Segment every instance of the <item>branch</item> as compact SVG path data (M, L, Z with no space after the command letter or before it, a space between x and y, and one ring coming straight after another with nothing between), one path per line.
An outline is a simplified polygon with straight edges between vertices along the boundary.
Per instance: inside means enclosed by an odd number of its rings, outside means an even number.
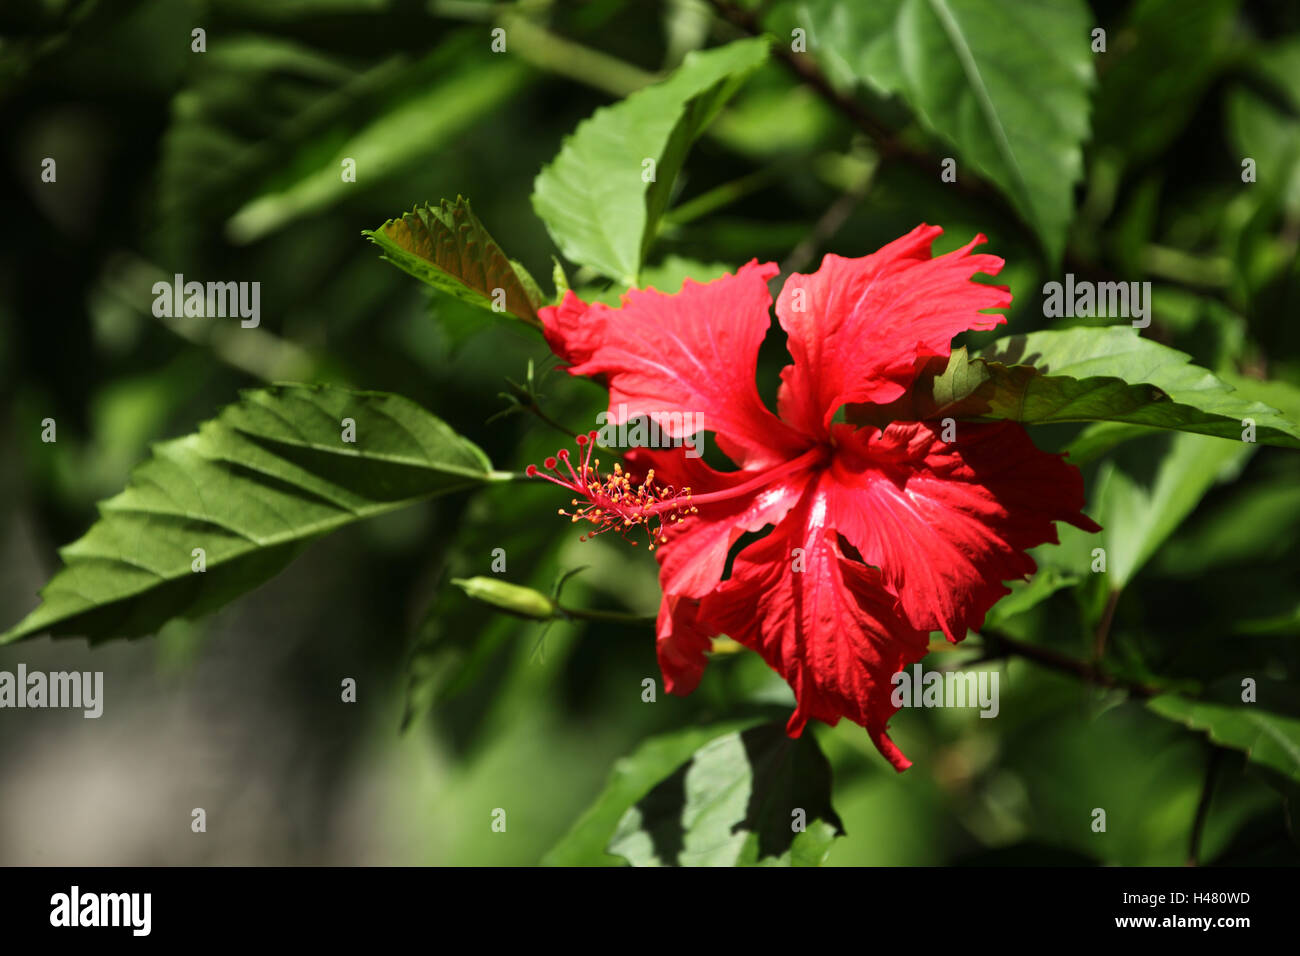
M558 611L565 617L581 620L624 624L640 626L654 626L657 620L656 616L609 610L577 608L557 604Z
M1101 618L1095 632L1093 658L1095 663L1100 664L1105 654L1107 641L1121 592L1116 588L1110 592Z
M873 168L848 190L839 196L826 210L814 225L810 232L795 248L780 266L781 283L791 274L805 268L813 261L816 251L840 229L868 193L877 167Z
M1050 669L1076 677L1096 686L1125 690L1139 697L1152 697L1162 693L1160 689L1140 682L1127 680L1106 672L1096 664L1081 660L1040 645L1023 642L993 629L980 632L990 652L986 658L1015 655Z

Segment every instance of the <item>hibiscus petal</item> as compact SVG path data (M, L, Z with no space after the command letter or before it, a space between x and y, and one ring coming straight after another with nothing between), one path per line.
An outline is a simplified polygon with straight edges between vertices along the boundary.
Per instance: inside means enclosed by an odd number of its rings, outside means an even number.
M604 312L590 313L591 307L571 290L567 290L559 306L549 306L539 309L538 314L543 326L543 333L552 351L566 363L577 365L587 361L603 339L605 319Z
M768 536L747 547L736 557L731 577L701 602L696 627L723 632L756 651L791 684L798 703L786 730L797 737L811 718L834 725L843 715L867 728L878 749L900 771L911 765L889 738L886 725L896 710L891 701L893 674L926 654L928 634L908 626L899 613L896 599L883 588L879 571L847 557L840 548L836 531L829 523L828 479L826 475Z
M663 595L657 623L657 652L668 692L686 695L694 690L705 667L713 633L702 630L696 618L698 598L713 590L722 578L729 550L743 534L779 522L801 497L812 473L808 468L781 475L733 498L700 504L694 514L662 528L667 541L656 549ZM764 478L767 469L748 469L719 473L700 458L687 456L684 449L637 448L625 455L627 470L639 480L653 468L657 485L678 490L689 488L694 496L731 490Z
M720 473L697 457L688 457L682 449L660 449L638 448L627 453L625 460L630 473L639 477L654 468L656 484L679 490L690 487L693 499L702 495L728 491L758 481L760 485L726 500L698 504L695 513L678 522L663 527L667 542L655 550L661 566L660 579L663 593L698 598L712 590L721 580L729 550L742 535L779 522L801 498L812 474L810 467L774 476L770 482L762 481L767 469L752 468Z
M665 594L658 613L656 631L656 651L666 690L672 694L685 695L694 691L698 685L708 661L707 654L711 647L711 634L698 623L699 600L677 597Z
M602 376L610 389L609 423L615 424L644 415L657 422L665 433L675 438L702 428L716 433L720 448L740 464L763 464L787 459L806 447L808 443L778 419L760 400L755 380L758 350L770 324L771 297L766 283L777 272L777 265L754 262L705 285L688 279L680 292L672 296L653 290L633 290L624 295L620 309L594 303L575 321L575 309L541 310L548 341L559 356L572 362L571 375Z
M866 257L850 259L828 254L815 274L791 274L778 297L776 309L794 362L783 370L778 409L782 419L807 434L824 436L837 409L849 402L887 403L901 396L927 358L950 355L952 338L963 330L989 330L1006 321L1003 315L982 313L982 309L1007 307L1012 298L1007 288L970 282L974 273L998 274L1004 262L1000 257L969 252L986 238L981 234L959 250L931 259L931 242L943 231L938 227L923 225Z
M1054 521L1065 521L1090 532L1100 528L1080 513L1085 501L1081 473L1061 456L1039 451L1019 423L957 423L954 443L944 443L931 423L894 423L884 430L837 425L833 432L838 447L827 492L831 519L867 563L881 568L886 587L898 596L909 623L925 630L942 630L952 642L982 625L986 611L1009 590L1000 582L1032 575L1037 566L1024 549L1058 541Z

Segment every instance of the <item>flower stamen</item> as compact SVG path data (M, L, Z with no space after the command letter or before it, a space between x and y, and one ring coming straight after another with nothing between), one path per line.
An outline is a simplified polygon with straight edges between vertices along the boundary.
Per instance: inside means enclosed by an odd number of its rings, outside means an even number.
M649 539L649 549L666 542L665 525L672 525L698 512L691 499L691 490L657 485L652 468L638 484L617 462L609 475L601 475L599 459L593 460L597 431L575 437L583 454L578 468L573 468L567 448L544 460L545 473L535 465L529 465L525 473L530 477L540 477L577 494L571 502L574 511L560 509L559 514L567 516L574 524L583 519L597 526L582 536L583 541L607 531L616 530L626 538L633 527L642 526Z

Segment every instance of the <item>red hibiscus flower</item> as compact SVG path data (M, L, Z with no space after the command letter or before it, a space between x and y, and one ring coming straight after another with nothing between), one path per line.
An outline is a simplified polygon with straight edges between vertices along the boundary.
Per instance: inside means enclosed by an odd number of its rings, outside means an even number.
M757 652L790 683L798 702L787 731L797 737L811 717L834 725L843 715L864 726L883 755L900 771L911 764L887 736L893 675L925 655L931 630L958 642L1008 590L1002 583L1035 572L1026 548L1057 540L1055 520L1098 531L1080 510L1084 502L1081 474L1059 456L1039 451L1018 423L959 423L953 441L942 441L938 422L896 421L883 428L834 422L836 412L849 403L882 405L899 399L930 359L947 356L960 331L992 329L1006 318L985 311L1010 304L1008 289L970 281L974 273L998 274L1004 260L970 251L985 238L935 258L930 245L941 229L923 225L871 255L852 260L828 254L817 273L790 275L775 304L793 362L782 371L776 416L761 402L755 382L758 349L770 326L772 264L751 263L706 285L690 281L674 296L650 289L629 291L618 308L586 304L570 291L560 305L539 312L548 342L573 375L596 377L609 386L611 424L646 416L675 439L699 413L736 470L719 472L682 448L636 449L628 454L629 470L600 475L590 462L595 434L579 437L583 460L547 459L548 474L529 469L575 492L573 519L596 523L596 531L647 526L660 563L663 597L657 624L657 653L668 691L685 695L699 683L713 636L724 633ZM772 529L736 554L724 581L729 554L742 535Z

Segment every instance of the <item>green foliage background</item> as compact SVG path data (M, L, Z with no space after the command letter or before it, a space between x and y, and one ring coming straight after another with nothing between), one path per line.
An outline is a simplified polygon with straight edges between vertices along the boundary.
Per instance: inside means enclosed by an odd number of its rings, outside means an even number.
M599 388L567 379L529 325L427 288L383 261L360 233L415 207L464 194L497 243L540 279L562 251L574 286L611 299L621 290L598 273L667 286L761 258L809 272L823 252L863 255L925 220L946 227L939 252L986 232L1016 298L1003 330L967 337L971 355L998 337L1116 321L1043 318L1041 285L1064 274L1154 283L1153 322L1143 337L1177 348L1255 401L1300 421L1300 12L1286 2L911 0L708 5L687 0L493 3L383 0L18 0L0 12L0 115L5 180L0 265L0 624L18 622L56 566L55 548L81 535L154 442L188 434L244 389L288 380L394 392L435 413L505 470L541 460L564 439L502 397L533 363L548 416L585 423L603 406ZM0 713L0 863L600 863L653 858L619 823L626 806L704 745L724 772L761 717L785 713L790 692L752 653L720 654L694 696L641 702L642 679L658 676L650 628L617 621L527 623L476 603L450 581L489 573L493 548L506 549L509 580L548 592L565 573L564 604L620 614L653 614L658 596L652 560L614 538L579 544L549 487L512 484L453 494L351 526L313 545L272 582L206 618L169 624L152 640L103 646L44 639L0 648L0 668L105 670L106 714ZM1299 460L1293 450L1144 428L1139 416L1126 423L1037 425L1034 439L1083 463L1100 538L1069 534L1038 553L1041 575L989 615L1000 635L1084 661L1104 630L1107 681L1184 691L1154 704L1023 659L1002 657L1002 713L903 711L891 731L916 766L897 776L854 724L814 730L833 772L832 806L846 836L809 832L832 864L1300 862L1290 815L1300 772ZM633 234L554 241L541 221L602 175L560 152L579 149L578 123L677 68L689 51L736 41L754 25L784 44L802 28L824 88L772 57L759 66L732 52L745 76L727 105L705 69L672 81L688 120L674 126L661 92L647 91L623 133L666 155L657 185L612 220ZM200 280L261 281L262 326L153 317L151 285L176 273ZM762 353L759 385L770 400L785 356L777 335ZM1257 678L1266 727L1232 704L1243 675ZM926 665L998 654L996 639L973 640ZM1108 575L1089 573L1091 547L1108 549ZM209 810L209 833L188 832L193 806ZM358 679L358 704L339 703L341 678ZM58 157L57 185L38 178L44 156ZM941 182L940 161L957 158L958 183ZM340 158L356 159L357 183L340 181ZM1088 51L1093 27L1107 30L1106 53ZM1241 157L1256 159L1257 183L1241 182ZM505 27L508 52L492 53L490 30ZM207 53L190 52L193 27L207 30ZM57 444L40 442L43 418L57 420ZM489 828L496 807L508 811L506 834ZM1096 807L1108 812L1105 834L1090 829Z

